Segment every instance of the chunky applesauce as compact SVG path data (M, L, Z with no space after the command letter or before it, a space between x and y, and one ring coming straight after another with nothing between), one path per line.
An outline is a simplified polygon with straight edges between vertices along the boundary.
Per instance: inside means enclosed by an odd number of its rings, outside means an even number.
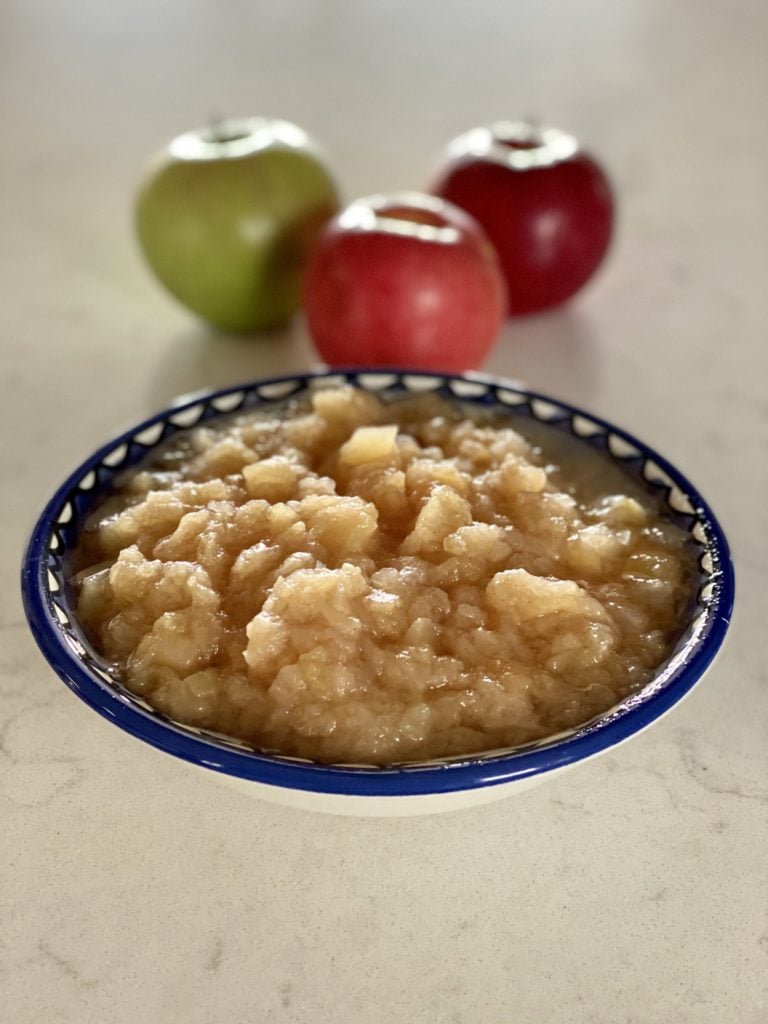
M239 738L258 748L322 761L383 764L465 754L527 743L584 723L642 687L673 649L691 599L695 567L687 539L610 460L554 430L482 413L430 395L386 401L351 386L328 388L275 411L248 411L178 435L152 462L132 471L88 520L79 549L78 615L95 649L114 665L127 687L174 720Z

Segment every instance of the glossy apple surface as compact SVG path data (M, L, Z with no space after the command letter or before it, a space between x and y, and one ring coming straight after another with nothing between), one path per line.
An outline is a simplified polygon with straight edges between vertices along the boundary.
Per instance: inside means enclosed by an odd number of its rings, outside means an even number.
M466 210L481 223L498 253L507 284L510 316L529 314L561 304L580 290L596 271L608 251L614 224L614 203L608 179L596 160L581 150L575 138L555 128L537 128L524 122L505 122L472 130L449 144L430 190Z
M146 259L158 278L181 303L210 323L226 331L243 332L275 328L287 322L299 306L305 260L321 228L339 207L336 185L316 147L303 130L285 121L254 118L223 122L211 130L193 131L177 137L149 168L137 196L135 214L138 239Z
M490 349L504 320L506 301L504 285L496 254L480 226L466 213L439 198L419 193L399 193L388 196L373 196L356 201L331 220L322 231L308 265L304 291L304 306L308 325L320 355L330 365L359 364L459 371L478 366Z

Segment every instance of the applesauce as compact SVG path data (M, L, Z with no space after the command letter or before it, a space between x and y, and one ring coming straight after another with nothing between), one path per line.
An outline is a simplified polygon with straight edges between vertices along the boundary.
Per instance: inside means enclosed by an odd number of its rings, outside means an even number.
M553 430L519 417L500 417L430 395L386 400L348 386L325 388L281 408L240 413L177 435L153 460L127 473L116 490L91 514L80 539L76 575L78 617L95 649L114 666L127 687L174 720L239 738L256 748L323 761L380 765L479 752L523 744L572 728L606 711L648 682L678 639L694 592L695 563L687 535L655 509L650 498L608 459Z

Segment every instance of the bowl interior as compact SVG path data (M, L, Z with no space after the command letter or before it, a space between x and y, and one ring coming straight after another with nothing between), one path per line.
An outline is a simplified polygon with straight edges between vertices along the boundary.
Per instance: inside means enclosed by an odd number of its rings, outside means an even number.
M376 773L432 771L451 765L484 765L478 779L526 775L558 766L599 751L643 728L683 696L703 673L723 640L733 601L733 576L726 540L712 512L690 483L665 459L623 431L576 408L532 392L517 383L470 375L460 377L416 372L351 370L279 378L178 400L174 406L131 429L99 449L64 482L44 510L31 539L23 571L25 605L32 630L51 665L78 695L129 731L177 755L233 774L262 777L265 763L302 766L310 772ZM688 534L697 549L700 575L689 622L674 651L649 684L602 715L570 731L525 746L385 768L363 765L320 765L268 751L256 751L243 742L202 729L173 722L123 686L111 667L90 647L74 616L74 591L69 581L68 556L74 547L83 521L117 475L145 458L149 451L178 432L219 416L280 403L321 386L347 382L387 397L427 392L545 423L601 452L657 499L665 513Z

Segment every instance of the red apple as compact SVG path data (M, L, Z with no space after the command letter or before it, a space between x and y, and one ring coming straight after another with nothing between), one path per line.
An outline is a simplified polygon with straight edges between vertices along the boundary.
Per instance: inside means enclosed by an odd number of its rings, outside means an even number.
M449 144L430 190L468 211L484 228L499 255L507 285L510 316L528 314L561 304L575 294L595 272L609 248L614 218L614 205L608 179L598 164L580 148L575 138L555 128L539 128L523 122L504 122L471 130Z
M304 283L304 306L309 328L321 357L331 365L367 364L458 371L478 366L487 354L505 317L506 299L503 279L495 252L481 228L468 214L436 196L410 192L366 197L351 204L324 226L310 258Z

